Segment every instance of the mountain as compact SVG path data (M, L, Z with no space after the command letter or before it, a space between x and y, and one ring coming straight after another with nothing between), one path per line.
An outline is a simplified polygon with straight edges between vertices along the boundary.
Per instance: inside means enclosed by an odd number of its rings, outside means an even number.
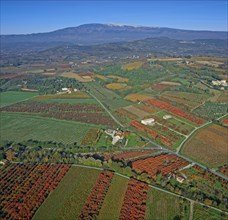
M208 39L228 39L227 32L223 31L203 31L183 30L170 28L156 27L133 26L125 25L101 24L85 24L75 27L71 27L45 33L26 34L18 35L1 35L1 44L6 47L18 43L44 43L61 44L70 43L82 45L87 45L107 43L125 41L131 41L143 39L148 38L167 37L172 39L181 40Z

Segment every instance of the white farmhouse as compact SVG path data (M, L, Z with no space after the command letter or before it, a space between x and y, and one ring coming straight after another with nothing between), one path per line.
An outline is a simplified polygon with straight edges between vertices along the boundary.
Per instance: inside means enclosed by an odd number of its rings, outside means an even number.
M154 125L155 121L155 119L151 118L147 118L149 119L145 119L141 120L141 123L145 125Z

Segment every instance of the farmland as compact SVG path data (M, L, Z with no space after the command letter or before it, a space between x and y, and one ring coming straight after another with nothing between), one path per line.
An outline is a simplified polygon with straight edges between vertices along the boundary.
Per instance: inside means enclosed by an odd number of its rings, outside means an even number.
M139 62L134 62L126 64L122 67L124 68L122 69L130 71L136 69L140 68L143 64L143 62L137 61Z
M174 155L168 154L162 154L156 156L144 159L140 160L142 159L137 160L132 163L132 168L138 172L145 172L149 174L152 178L156 178L157 175L161 173L163 175L167 175L179 169L188 165L189 163L181 158L178 157Z
M159 191L153 189L149 189L147 199L147 207L146 212L145 219L150 220L150 219L159 220L175 219L175 216L177 219L177 215L180 219L184 219L188 220L189 219L190 203L172 195Z
M86 200L89 195L100 172L99 171L76 167L72 167L63 179L57 188L45 201L38 210L35 215L33 219L35 220L42 219L77 219L79 216Z
M106 114L101 107L95 104L82 104L80 103L76 104L62 103L58 103L52 102L54 103L40 102L35 102L29 101L31 102L22 102L6 107L1 108L0 110L4 112L12 112L31 113L36 114L42 117L56 118L57 119L77 121L78 122L95 124L102 125L107 125L111 126L114 125L114 121L109 117Z
M128 219L126 220L135 219L143 219L145 214L146 208L146 202L148 187L145 183L140 182L133 179L130 179L128 183L127 189L125 195L122 207L120 213L120 220L123 220Z
M227 216L222 214L219 212L218 211L209 209L205 207L203 207L199 205L195 204L194 207L193 219L196 220L200 220L204 219L211 220L226 220L227 218Z
M141 94L130 94L126 96L125 99L133 102L138 102L147 100L151 98L150 96Z
M32 116L24 114L12 113L3 113L2 111L0 121L1 119L1 125L0 129L2 137L0 141L8 140L21 141L31 139L36 140L61 142L66 144L68 143L81 142L85 134L89 129L94 127L94 126L83 124L83 126L79 123L54 119L44 118Z
M227 128L217 125L213 124L200 130L185 144L183 150L183 154L187 155L194 159L203 163L209 167L217 167L227 163L227 138Z
M37 209L42 203L49 194L51 192L55 189L70 167L69 165L32 165L30 164L26 165L22 164L18 165L14 164L15 165L6 165L5 168L0 170L1 179L0 183L1 193L1 197L0 201L1 207L1 215L2 219L29 219L33 216ZM17 177L20 176L20 179Z
M168 103L157 99L152 99L147 101L148 104L155 106L161 109L167 109L165 110L173 114L188 120L189 121L197 125L200 125L204 123L205 121L202 119L198 118L195 116L189 113L184 111L179 108L175 107Z
M107 84L106 87L107 88L111 90L117 90L126 89L127 88L127 84L123 83L109 83L111 84Z
M196 107L200 104L201 104L211 96L207 94L201 94L184 92L174 91L167 91L162 94L161 98L170 102L171 103L178 104L178 105L183 107L183 105L188 109L190 110Z
M0 94L0 107L6 106L12 104L25 100L26 100L38 95L38 93L31 92L27 92L9 91L8 92L4 92Z
M125 193L127 189L128 180L119 176L115 175L114 176L109 189L107 193L100 211L98 218L98 220L109 219L111 215L112 217L112 219L115 220L119 219L120 212L122 203L123 203Z

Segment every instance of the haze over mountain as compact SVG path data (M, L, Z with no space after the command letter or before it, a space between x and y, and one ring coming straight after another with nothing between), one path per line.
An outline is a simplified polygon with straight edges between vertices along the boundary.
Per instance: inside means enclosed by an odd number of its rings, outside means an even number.
M227 32L223 31L205 31L183 30L170 28L160 27L131 26L127 25L101 24L85 24L75 27L70 27L50 32L44 33L27 34L19 35L1 35L1 44L22 43L39 43L43 42L47 43L56 42L69 43L87 45L106 43L116 42L123 41L131 41L143 39L147 38L166 37L172 39L183 40L206 39L227 39Z

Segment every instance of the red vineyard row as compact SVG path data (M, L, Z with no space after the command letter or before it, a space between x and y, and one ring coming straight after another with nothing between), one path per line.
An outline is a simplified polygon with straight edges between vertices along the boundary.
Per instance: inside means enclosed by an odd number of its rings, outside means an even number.
M148 187L146 184L133 179L130 179L128 185L125 195L123 204L121 209L120 216L120 220L133 220L144 219L146 208L146 203Z
M188 165L190 163L185 160L173 154L162 154L157 156L148 158L141 160L139 160L132 162L132 168L140 172L147 172L152 178L156 178L156 177L160 172L162 175L166 175L175 171L179 169Z
M5 168L0 170L0 187L1 191L0 204L2 210L1 213L1 219L31 219L34 214L39 207L43 202L50 192L54 190L62 179L71 166L67 165L59 164L58 165L42 164L37 165L31 164L17 164L9 165L9 164L3 167Z
M100 210L107 192L111 183L114 173L110 172L101 172L99 175L97 180L94 186L93 187L91 192L83 208L79 217L79 219L83 220L86 219L96 219L96 216L98 216Z
M197 117L178 108L166 102L156 99L152 99L147 101L145 101L149 104L157 107L161 109L164 109L173 114L179 116L188 120L196 124L202 125L205 121L204 120Z

